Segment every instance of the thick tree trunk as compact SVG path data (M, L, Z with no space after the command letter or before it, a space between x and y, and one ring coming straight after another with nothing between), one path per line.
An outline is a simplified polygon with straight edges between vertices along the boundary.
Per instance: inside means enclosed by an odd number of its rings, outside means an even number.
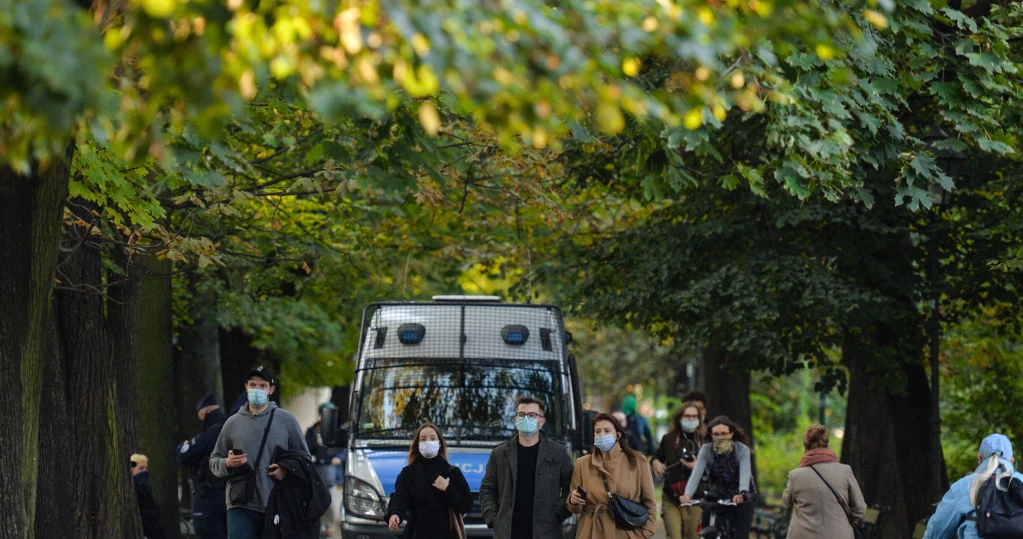
M869 369L876 359L870 356L872 350L879 355L891 356L892 350L885 347L891 342L883 336L888 331L883 328L876 333L878 342L848 342L843 348L843 358L850 371L850 382L845 431L842 448L842 460L850 465L859 481L868 505L879 504L889 509L881 522L880 538L902 539L909 536L915 522L929 514L930 510L926 496L928 481L928 417L929 387L921 362L902 360L898 374L886 378Z
M59 243L61 214L66 197L72 151L68 150L67 160L54 163L46 170L33 170L27 177L0 166L0 269L0 350L0 377L7 385L0 393L0 430L4 435L3 464L0 469L0 539L25 539L34 535L38 465L38 438L40 398L51 296Z
M740 426L752 440L753 436L751 418L751 406L749 396L749 373L732 371L726 364L726 352L722 348L708 347L703 350L704 382L704 391L707 395L709 402L705 403L707 407L707 421L718 415L726 415Z
M142 538L141 523L128 464L130 447L137 447L137 427L132 427L138 399L134 348L135 306L138 295L130 280L112 287L110 299L98 292L106 281L103 274L101 252L87 241L76 241L77 247L61 257L61 286L54 294L54 307L62 364L64 391L67 396L69 420L67 434L71 443L69 458L75 465L75 473L59 479L64 481L64 495L51 503L65 503L70 499L76 503L72 539Z
M180 536L178 488L178 466L175 453L176 443L195 434L197 424L194 412L187 417L192 420L192 428L186 431L180 429L175 407L176 399L172 350L171 283L169 261L147 256L134 262L145 267L140 273L141 283L139 291L140 304L146 307L139 313L138 336L138 385L141 396L139 409L141 444L150 458L151 468L150 476L155 496L161 508L165 534L168 539L176 539ZM189 490L185 487L182 498L189 499Z

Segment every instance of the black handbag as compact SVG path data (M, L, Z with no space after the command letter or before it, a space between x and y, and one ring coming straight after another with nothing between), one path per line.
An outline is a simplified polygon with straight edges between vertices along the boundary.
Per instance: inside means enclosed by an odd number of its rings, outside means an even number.
M604 473L600 471L602 480L609 497L608 510L617 527L624 530L633 530L641 528L648 522L649 516L649 509L644 505L635 501L617 495L611 492L608 486Z
M812 465L808 466L812 469L825 484L832 493L845 513L853 530L855 539L864 539L867 534L867 526L861 521L854 521L847 506L838 495L836 491L832 488L830 484L816 468Z

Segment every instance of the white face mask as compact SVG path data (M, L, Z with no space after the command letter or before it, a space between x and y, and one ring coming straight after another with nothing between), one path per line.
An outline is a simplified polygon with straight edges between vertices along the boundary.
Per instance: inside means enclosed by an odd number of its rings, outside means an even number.
M419 451L422 456L428 459L435 458L439 453L440 447L440 443L437 439L432 441L427 441L419 442Z

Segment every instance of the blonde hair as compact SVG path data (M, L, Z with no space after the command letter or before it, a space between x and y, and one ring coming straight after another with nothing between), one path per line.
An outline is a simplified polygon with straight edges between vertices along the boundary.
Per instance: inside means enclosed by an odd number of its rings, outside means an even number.
M976 505L980 489L983 483L994 476L995 478L995 485L998 490L1003 492L1007 492L1008 488L1006 480L1006 486L1002 487L1002 480L1008 478L1012 478L1012 471L1006 467L1003 471L996 476L995 474L1000 466L1000 453L995 453L989 457L987 465L985 469L977 475L972 484L970 490L970 496L971 504Z

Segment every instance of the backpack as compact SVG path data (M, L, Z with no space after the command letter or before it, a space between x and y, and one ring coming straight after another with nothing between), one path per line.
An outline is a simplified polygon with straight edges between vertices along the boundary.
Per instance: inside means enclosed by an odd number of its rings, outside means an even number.
M982 539L1017 539L1023 537L1023 482L1012 475L996 475L987 479L981 486L977 494L976 515L977 532Z

